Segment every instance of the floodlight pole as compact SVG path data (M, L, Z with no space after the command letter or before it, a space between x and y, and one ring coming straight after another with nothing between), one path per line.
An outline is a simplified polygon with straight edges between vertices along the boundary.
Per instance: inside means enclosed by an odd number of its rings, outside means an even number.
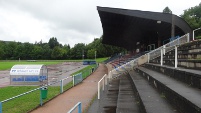
M82 50L82 58L84 61L84 50Z
M201 29L201 26L200 28L196 28L198 29L193 30L193 40L195 40L194 33L196 31L200 29Z
M96 50L95 52L95 62L96 60Z

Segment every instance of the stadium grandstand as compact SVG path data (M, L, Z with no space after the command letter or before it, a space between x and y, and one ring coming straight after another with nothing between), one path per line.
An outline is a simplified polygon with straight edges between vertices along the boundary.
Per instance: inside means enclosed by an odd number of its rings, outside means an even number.
M88 112L89 113L95 112L104 113L201 113L201 60L200 62L201 54L201 40L193 40L193 31L189 25L181 18L173 14L154 12L124 9L104 7L97 7L103 30L103 39L102 43L122 47L128 50L129 54L122 55L120 54L113 57L104 62L107 66L112 66L112 70L98 82L102 82L98 90L98 99L93 103Z

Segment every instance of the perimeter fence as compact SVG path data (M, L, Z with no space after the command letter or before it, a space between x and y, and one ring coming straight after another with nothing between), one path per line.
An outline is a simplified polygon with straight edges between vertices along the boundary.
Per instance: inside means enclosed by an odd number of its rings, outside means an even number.
M69 76L60 80L52 82L37 88L31 90L13 97L0 101L0 113L18 113L27 112L35 108L43 105L44 103L49 101L60 94L75 86L81 82L95 71L98 67L98 65L93 65L92 68L83 70L79 73L72 76ZM59 86L55 86L56 84L60 84ZM67 84L65 85L63 84L67 82ZM25 87L23 86L22 86L20 87ZM18 90L16 89L15 89L13 90Z

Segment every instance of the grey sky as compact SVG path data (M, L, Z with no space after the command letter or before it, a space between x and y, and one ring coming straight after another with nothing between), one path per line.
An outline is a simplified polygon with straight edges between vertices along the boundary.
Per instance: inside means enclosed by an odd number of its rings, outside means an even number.
M27 42L34 43L35 41L39 42L41 40L44 42L48 42L49 38L53 37L57 37L58 41L63 44L70 44L71 47L78 43L83 43L87 44L93 41L94 37L100 37L102 34L102 28L99 16L97 11L96 6L111 7L129 9L148 11L160 12L167 6L172 10L174 14L179 15L183 13L183 10L199 5L200 0L147 0L0 0L0 40L22 42Z

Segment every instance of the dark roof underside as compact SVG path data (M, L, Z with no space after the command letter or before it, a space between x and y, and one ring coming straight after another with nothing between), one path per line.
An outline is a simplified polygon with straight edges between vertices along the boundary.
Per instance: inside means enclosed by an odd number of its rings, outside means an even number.
M137 48L136 45L137 42L149 44L153 43L157 43L159 37L161 41L165 40L171 37L171 31L172 15L174 20L175 28L175 36L181 36L187 33L191 33L192 31L189 25L183 20L179 17L175 15L164 13L160 13L144 11L132 10L120 9L114 8L98 7L98 13L99 13L102 24L103 32L103 41L102 43L121 47L125 48L128 50L132 50ZM157 23L157 21L161 21L161 24Z

